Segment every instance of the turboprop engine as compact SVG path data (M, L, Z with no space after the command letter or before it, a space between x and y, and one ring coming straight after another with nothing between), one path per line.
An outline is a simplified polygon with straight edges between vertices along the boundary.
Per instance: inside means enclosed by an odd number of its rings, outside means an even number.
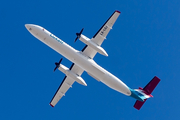
M82 34L82 33L84 29L84 28L79 32L81 33L76 33L77 37L76 36L75 43L79 37L79 40L86 44L87 45L91 47L99 53L105 56L109 56L108 55L104 49L100 46L95 43L90 39Z
M87 45L91 47L99 53L105 56L109 56L108 55L104 49L100 46L95 43L91 40L82 34L81 35L79 39L80 40Z
M65 66L61 64L60 64L62 60L62 59L58 62L60 63L55 63L56 67L55 66L54 72L58 67L59 70L65 74L66 74L66 76L71 78L77 82L82 85L87 86L86 82L83 80L83 78L77 75L70 70L68 70L70 69Z
M58 69L65 74L67 74L65 75L73 79L77 82L82 85L87 86L86 82L82 79L83 78L79 76L74 73L70 70L68 70L70 69L65 66L61 64L60 64Z

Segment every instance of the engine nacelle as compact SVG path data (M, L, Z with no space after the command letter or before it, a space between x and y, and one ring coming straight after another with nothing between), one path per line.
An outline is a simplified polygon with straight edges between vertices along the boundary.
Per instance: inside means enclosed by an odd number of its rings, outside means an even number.
M99 53L105 56L109 56L108 55L104 49L100 46L95 43L88 38L82 34L81 35L79 39L80 40L87 45L91 47Z
M70 70L68 70L70 69L65 66L61 64L60 64L58 69L65 74L67 74L65 75L71 78L77 82L82 85L87 86L86 82L82 79L83 78L79 76L74 73Z

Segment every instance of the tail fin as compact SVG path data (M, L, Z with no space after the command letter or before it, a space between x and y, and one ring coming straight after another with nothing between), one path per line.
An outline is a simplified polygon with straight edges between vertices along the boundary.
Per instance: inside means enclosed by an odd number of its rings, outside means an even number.
M138 109L136 110L140 110L140 109L147 99L148 98L153 96L151 94L152 92L160 81L160 79L159 78L155 76L143 89L141 88L140 88L142 91L144 93L148 96L150 96L145 99L144 100L143 102L138 100L136 102L134 105L134 108Z

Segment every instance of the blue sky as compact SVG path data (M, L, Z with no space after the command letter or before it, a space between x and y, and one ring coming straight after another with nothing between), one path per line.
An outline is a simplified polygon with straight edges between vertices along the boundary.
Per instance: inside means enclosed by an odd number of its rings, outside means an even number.
M83 119L90 120L94 119L113 120L125 120L132 119L136 120L143 119L149 120L156 119L179 119L180 95L179 89L180 81L180 66L179 62L180 58L180 6L180 1L176 0L158 0L160 1L153 0L149 1L139 0L113 0L109 1L99 0L84 1L80 0L59 1L51 0L20 0L16 1L12 0L1 1L0 8L0 31L1 35L0 46L1 55L0 70L1 75L0 84L0 104L0 120L30 120L34 119L41 120L62 120ZM80 50L85 46L82 42L78 41L74 44L75 34L84 28L83 34L90 38L95 34L98 30L115 10L121 11L121 14L102 45L109 55L108 57L97 54L94 59L97 63L115 75L132 88L144 87L155 75L162 80L153 93L154 98L148 99L140 111L133 108L136 99L128 97L109 88L102 83L97 81L89 76L84 72L82 76L88 85L87 87L75 83L72 87L53 109L49 103L65 75L59 71L53 72L55 66L54 63L63 57L35 38L27 31L24 25L28 23L36 24L42 26L51 32L76 49ZM65 58L61 63L70 68L72 63Z

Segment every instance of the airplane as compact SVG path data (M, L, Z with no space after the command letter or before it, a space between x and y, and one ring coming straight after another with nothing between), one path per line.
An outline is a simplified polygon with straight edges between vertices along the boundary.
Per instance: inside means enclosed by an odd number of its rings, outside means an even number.
M151 94L154 89L160 81L160 79L159 78L155 76L144 88L139 87L139 89L132 89L129 87L118 78L100 66L93 60L94 56L98 53L104 55L104 56L108 56L107 52L101 47L102 42L105 40L107 35L112 28L112 27L117 19L121 13L120 11L116 10L109 18L104 24L91 39L82 34L84 28L78 33L76 33L77 37L76 36L75 43L78 39L87 45L80 51L77 50L70 46L62 40L54 35L50 32L44 28L38 25L32 24L25 24L26 29L35 37L48 46L69 60L73 63L69 69L65 66L61 64L62 59L61 57L60 61L55 63L56 67L54 69L55 72L57 68L58 69L66 75L56 92L52 99L50 103L50 104L53 108L58 102L65 94L75 81L82 85L87 86L86 82L84 80L81 76L84 71L88 73L88 75L89 75L98 81L102 82L103 83L109 87L125 95L130 96L136 99L136 103L134 104L134 108L138 109L136 110L140 110L140 109L147 99L153 97Z

